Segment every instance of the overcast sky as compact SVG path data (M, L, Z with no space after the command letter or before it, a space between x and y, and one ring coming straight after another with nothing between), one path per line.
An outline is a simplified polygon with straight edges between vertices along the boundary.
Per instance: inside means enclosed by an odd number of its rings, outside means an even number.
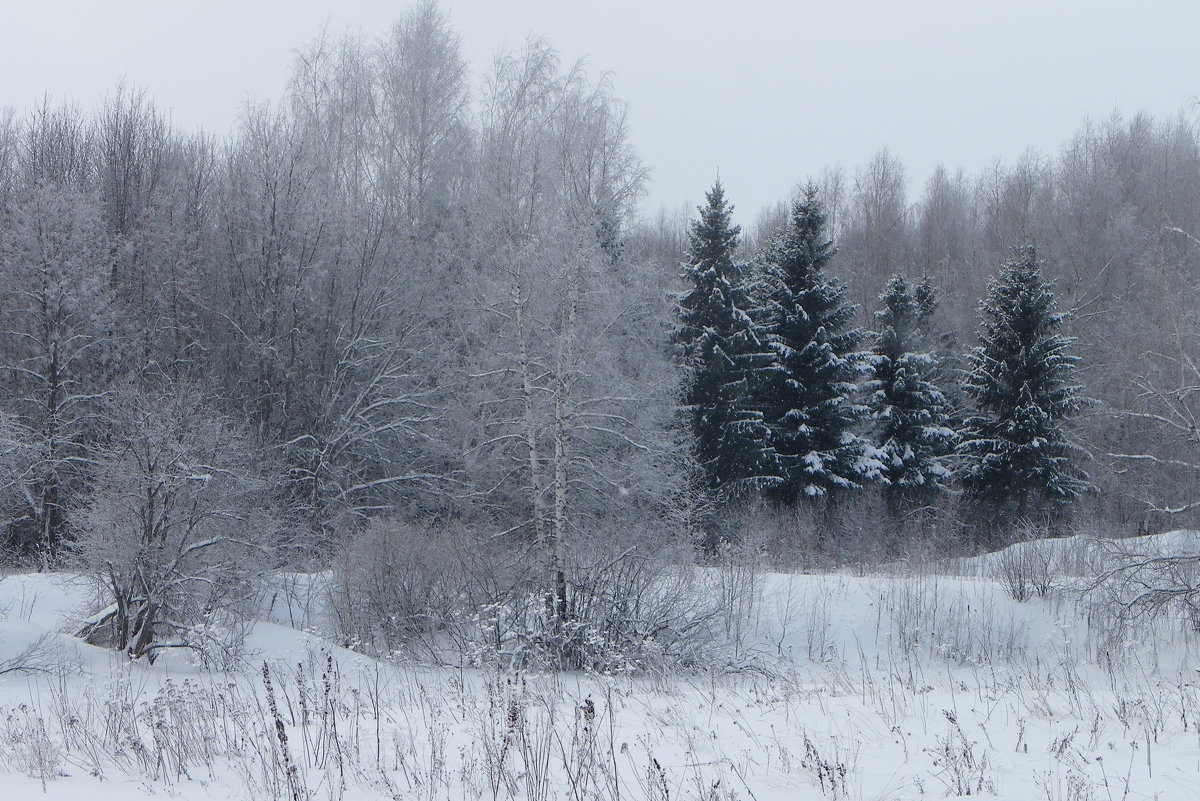
M615 93L629 103L634 142L653 175L645 209L698 202L718 171L744 222L751 222L760 206L785 197L793 185L830 164L853 170L885 145L905 164L914 193L937 163L978 171L996 158L1012 162L1029 146L1051 153L1088 118L1103 119L1115 109L1200 118L1194 99L1200 92L1200 3L1195 0L991 0L793 0L592 0L442 0L477 74L485 69L498 46L519 44L530 32L547 36L569 62L584 56L595 71L611 71ZM323 26L381 34L405 6L404 0L203 0L0 0L0 105L25 110L46 94L90 108L123 77L129 85L145 89L180 127L229 132L246 100L280 98L295 48L315 37Z

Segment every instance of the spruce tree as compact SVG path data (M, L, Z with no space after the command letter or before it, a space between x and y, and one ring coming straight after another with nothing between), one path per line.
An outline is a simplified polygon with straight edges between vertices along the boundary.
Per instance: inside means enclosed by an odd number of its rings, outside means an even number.
M947 463L956 445L956 435L951 426L948 401L936 383L938 360L935 354L927 350L929 320L936 307L935 293L928 281L924 281L913 291L903 276L895 275L880 296L882 307L875 315L879 329L876 337L868 403L877 426L877 438L886 486L883 492L890 512L898 514L926 504L947 490L952 475Z
M1067 315L1058 311L1051 284L1042 277L1042 263L1033 245L1014 247L1012 259L1004 264L998 277L992 280L980 310L983 316L980 345L968 355L969 370L962 389L974 402L975 412L967 419L958 452L963 459L962 483L969 496L984 506L988 517L1015 514L1017 521L1040 511L1060 511L1092 487L1085 472L1076 463L1084 452L1068 440L1068 425L1083 403L1079 386L1072 379L1078 358L1069 352L1076 340L1060 333Z
M781 482L779 468L762 412L749 405L757 383L773 363L772 354L757 336L749 314L751 302L746 285L746 266L734 260L741 229L732 223L732 206L728 205L719 180L706 195L707 203L698 208L700 216L690 224L688 257L682 272L690 287L679 302L680 324L675 336L687 371L682 398L687 413L695 458L703 471L705 486L722 498Z
M846 286L824 274L823 269L837 251L825 231L826 216L812 184L794 205L789 224L763 254L762 268L767 290L757 316L769 334L776 358L776 368L757 400L772 431L774 445L785 471L785 482L776 493L783 502L834 497L880 475L881 466L874 448L854 431L866 416L866 408L857 401L858 382L869 368L868 355L858 350L866 334L851 324L856 308L846 301Z

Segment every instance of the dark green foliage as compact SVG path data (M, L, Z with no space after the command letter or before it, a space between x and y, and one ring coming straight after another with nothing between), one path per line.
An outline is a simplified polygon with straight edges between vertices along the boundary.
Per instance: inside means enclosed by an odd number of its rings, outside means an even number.
M962 389L974 401L975 413L968 418L958 451L963 460L962 480L965 491L994 515L1010 509L1019 519L1038 511L1058 512L1091 488L1087 475L1075 462L1085 454L1068 439L1068 422L1080 410L1083 400L1072 374L1079 359L1068 352L1076 340L1060 333L1067 315L1058 311L1051 285L1042 277L1042 263L1032 245L1013 249L1013 258L1002 266L1000 275L990 283L987 297L981 304L983 319L980 344L968 357L970 368Z
M808 186L802 199L795 202L789 224L764 253L762 266L767 290L758 313L776 356L776 370L757 400L772 430L774 444L786 472L786 483L776 491L783 502L830 497L878 477L881 466L872 447L854 432L867 410L856 401L858 382L868 367L867 355L858 350L866 335L861 329L850 327L856 308L845 300L846 287L822 272L836 251L825 230L826 217L814 186Z
M725 496L780 482L777 458L770 444L770 433L760 411L747 406L756 384L772 363L772 356L757 336L749 314L750 300L745 284L746 268L734 260L741 228L731 223L732 208L727 204L719 181L707 194L707 204L699 208L700 218L691 223L688 260L683 266L684 277L692 286L679 302L680 323L675 337L687 370L683 392L696 460L703 470L706 487Z
M957 435L952 429L947 399L934 380L938 370L938 358L927 350L929 319L936 307L935 293L926 280L913 291L903 276L895 275L880 296L882 307L875 315L879 328L874 350L873 376L868 385L868 403L877 426L877 439L886 482L884 494L890 510L897 514L927 504L946 490L951 477L947 459L954 451Z

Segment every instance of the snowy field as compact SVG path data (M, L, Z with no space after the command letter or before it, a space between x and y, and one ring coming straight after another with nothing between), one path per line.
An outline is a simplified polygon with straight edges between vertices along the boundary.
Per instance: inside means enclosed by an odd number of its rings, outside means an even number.
M401 666L364 657L320 637L314 591L272 594L269 614L250 632L244 667L232 673L201 669L180 652L137 664L79 641L68 632L87 604L87 587L63 576L13 575L0 580L0 661L11 667L24 650L26 670L0 674L0 767L7 798L350 799L739 799L754 801L809 799L910 799L966 796L1063 801L1200 798L1200 639L1186 615L1123 623L1095 595L1082 595L1103 545L1064 539L950 564L819 575L777 575L742 568L717 578L712 587L736 586L724 620L726 639L707 668L667 675L515 674L470 667ZM1195 553L1195 534L1176 532L1147 543L1165 553ZM1028 583L1013 582L1014 564Z

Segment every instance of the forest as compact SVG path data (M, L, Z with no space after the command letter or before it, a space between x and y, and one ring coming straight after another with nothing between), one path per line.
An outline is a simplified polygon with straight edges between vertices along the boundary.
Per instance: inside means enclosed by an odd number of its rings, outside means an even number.
M281 99L248 107L231 133L182 133L142 90L120 84L92 110L48 102L0 116L0 537L8 566L89 575L101 600L81 635L136 658L227 637L260 598L264 575L331 573L330 607L340 640L372 653L454 650L583 669L648 658L687 661L695 623L678 566L754 558L782 571L994 551L1017 542L1085 533L1121 538L1186 526L1199 506L1195 278L1200 262L1200 134L1192 111L1167 120L1139 114L1088 121L1059 150L972 172L939 168L912 197L904 166L884 149L856 168L796 176L795 196L742 220L715 175L697 172L698 208L646 217L638 209L649 173L632 146L627 110L603 74L566 63L544 38L501 53L479 82L468 71L456 34L434 3L408 10L383 37L325 34L300 48Z

